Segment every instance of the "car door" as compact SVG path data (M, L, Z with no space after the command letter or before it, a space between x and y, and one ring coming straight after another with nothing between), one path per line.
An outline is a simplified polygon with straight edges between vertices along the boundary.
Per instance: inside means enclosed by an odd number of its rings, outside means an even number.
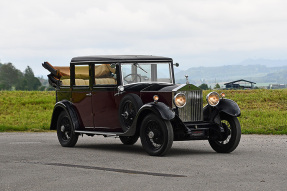
M73 103L77 110L85 130L93 130L94 126L93 118L92 105L92 95L91 90L89 85L90 83L90 68L88 64L75 64L71 65L71 71L72 89L71 98Z
M122 131L119 123L118 110L118 105L115 100L115 95L117 87L116 70L115 68L111 68L110 64L95 64L95 76L94 74L95 81L93 82L92 97L92 102L94 125L96 131L111 132Z

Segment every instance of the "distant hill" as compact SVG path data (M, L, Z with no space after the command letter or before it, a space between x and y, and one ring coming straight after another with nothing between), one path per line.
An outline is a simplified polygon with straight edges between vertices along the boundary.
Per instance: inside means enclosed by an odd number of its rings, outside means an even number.
M264 83L281 84L287 84L287 70L282 70L282 71L271 73L268 74L262 77L253 78L249 78L252 79L250 80L258 83Z
M240 65L264 65L268 67L278 67L287 66L287 60L278 60L262 59L248 59L243 61L237 64Z
M189 75L189 82L198 85L205 83L210 84L222 82L227 82L236 80L240 79L244 79L253 81L257 83L282 83L287 84L287 65L278 67L268 67L265 65L226 65L228 66L208 67L196 67L190 68L184 71L180 71L175 73L176 83L185 83L185 75Z

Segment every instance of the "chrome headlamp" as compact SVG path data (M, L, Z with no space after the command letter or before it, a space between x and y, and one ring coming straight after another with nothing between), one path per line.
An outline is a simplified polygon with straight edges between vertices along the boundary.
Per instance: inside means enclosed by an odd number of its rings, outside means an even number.
M218 93L216 92L212 92L208 94L206 98L207 102L210 106L214 106L218 105L219 101L220 101L220 97Z
M185 94L181 93L179 93L175 95L173 100L175 105L177 106L175 107L181 108L185 106L186 102L186 98Z

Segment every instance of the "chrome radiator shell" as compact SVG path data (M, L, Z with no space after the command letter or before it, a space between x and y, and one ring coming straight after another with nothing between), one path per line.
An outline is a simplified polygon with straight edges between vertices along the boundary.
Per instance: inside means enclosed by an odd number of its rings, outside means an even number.
M186 97L186 105L182 108L178 108L179 118L184 122L188 122L203 121L203 105L202 90L194 90L190 91L179 91L173 92L174 94L173 96L177 94L178 93L184 93Z

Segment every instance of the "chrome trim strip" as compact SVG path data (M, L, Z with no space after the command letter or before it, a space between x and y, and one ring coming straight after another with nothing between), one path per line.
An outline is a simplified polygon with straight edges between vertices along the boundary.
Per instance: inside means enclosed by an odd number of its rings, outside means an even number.
M124 133L122 132L107 132L93 131L83 131L75 130L75 133L88 134L101 135L114 136L118 136Z

